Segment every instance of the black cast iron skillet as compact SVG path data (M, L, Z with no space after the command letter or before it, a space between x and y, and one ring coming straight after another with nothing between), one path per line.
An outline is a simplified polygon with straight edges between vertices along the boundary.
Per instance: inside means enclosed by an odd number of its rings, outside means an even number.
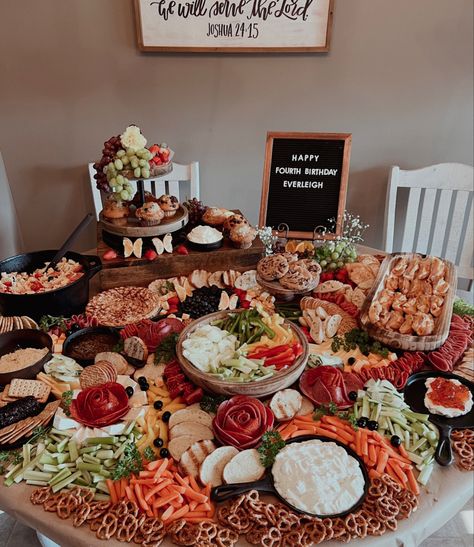
M45 314L68 317L83 312L88 302L89 294L89 281L102 267L100 259L96 256L85 256L75 252L67 252L64 256L81 264L84 270L84 275L77 280L63 287L50 291L31 294L20 294L0 293L0 314L18 316L25 315L37 320ZM22 254L8 258L0 262L0 272L31 272L38 268L43 268L46 262L50 262L56 254L57 250L46 250Z
M450 373L427 371L413 374L409 377L404 390L404 397L405 401L413 411L425 414L429 414L429 421L438 427L440 434L439 440L435 454L435 459L441 466L447 466L453 463L454 459L451 447L450 436L452 429L463 429L474 428L474 407L465 415L453 418L446 417L430 413L424 403L424 399L427 389L424 382L429 378L442 377L448 379L453 379L457 380L464 385L469 388L474 397L474 384L463 378Z
M370 482L367 470L362 460L353 450L342 443L325 436L308 435L304 435L288 440L286 444L301 442L312 440L320 440L324 442L332 442L340 446L351 456L358 461L365 482L364 491L360 499L350 508L342 513L330 515L317 515L301 510L290 503L283 497L279 494L274 485L273 476L270 468L268 469L263 478L257 481L244 483L237 483L219 486L212 489L211 494L211 499L219 503L251 490L256 490L270 493L274 495L294 511L298 513L324 518L342 517L357 510L362 504L367 494Z

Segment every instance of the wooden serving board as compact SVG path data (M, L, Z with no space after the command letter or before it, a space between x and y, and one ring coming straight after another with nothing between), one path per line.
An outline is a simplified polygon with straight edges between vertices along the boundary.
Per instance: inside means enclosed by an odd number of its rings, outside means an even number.
M146 286L151 282L160 278L166 278L188 274L197 269L202 269L212 272L231 269L242 271L254 269L264 252L264 247L258 236L249 249L238 249L232 246L231 242L226 238L221 248L208 252L192 250L188 247L189 254L185 255L164 253L152 262L142 258L130 257L126 259L121 257L111 260L102 260L103 268L97 276L100 280L100 289L103 290L120 286ZM98 223L98 237L97 254L101 259L106 251L111 249L103 240L100 223Z
M270 282L265 280L257 274L257 282L278 300L288 302L294 300L297 296L301 296L308 295L314 290L319 283L319 277L313 281L309 288L301 291L296 290L288 289L282 286L278 281L274 281Z
M441 315L435 319L435 332L431 335L426 336L406 335L371 324L368 314L369 309L372 302L384 288L384 281L389 274L395 261L402 255L410 259L417 255L414 253L394 253L387 256L382 263L372 289L367 296L361 309L360 320L361 324L371 337L392 348L410 351L433 351L442 345L448 337L453 308L453 301L457 285L456 267L449 260L443 260L447 267L447 273L445 277L450 286L446 295Z

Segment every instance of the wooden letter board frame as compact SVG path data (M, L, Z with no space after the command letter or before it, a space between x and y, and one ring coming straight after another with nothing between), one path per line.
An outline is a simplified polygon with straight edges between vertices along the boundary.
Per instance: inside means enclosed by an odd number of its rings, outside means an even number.
M271 192L270 184L271 180L271 172L274 141L279 139L286 140L299 140L344 141L344 145L342 157L342 164L340 174L340 180L339 197L337 207L337 211L328 211L327 219L333 217L337 219L335 232L328 233L324 235L324 239L332 239L342 234L344 212L346 199L349 168L352 137L351 133L317 133L283 132L268 132L267 137L260 210L259 221L259 225L263 226L267 225L267 217L269 196ZM287 235L292 238L303 239L313 239L315 225L311 231L290 229ZM277 230L277 225L272 227Z

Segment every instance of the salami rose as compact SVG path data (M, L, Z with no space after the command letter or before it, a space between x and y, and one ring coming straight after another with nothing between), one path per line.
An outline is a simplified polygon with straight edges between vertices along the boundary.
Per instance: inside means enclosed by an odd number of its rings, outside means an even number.
M331 366L320 366L304 372L300 378L300 390L311 400L318 405L327 405L334 402L339 408L345 408L353 404L348 398L343 374L338 368Z
M70 408L71 417L84 425L91 427L104 427L115 423L128 412L128 397L124 387L120 384L111 382L102 385L84 389L79 393L77 398L72 401Z
M242 450L254 447L259 443L263 434L267 431L272 428L274 421L274 416L271 410L260 401L254 398L246 396L236 396L224 402L218 407L217 413L213 421L213 429L217 439L224 445L230 445Z

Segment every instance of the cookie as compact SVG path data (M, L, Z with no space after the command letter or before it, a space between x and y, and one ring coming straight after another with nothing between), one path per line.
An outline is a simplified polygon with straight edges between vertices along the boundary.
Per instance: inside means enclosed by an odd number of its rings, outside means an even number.
M288 261L285 257L279 254L266 257L260 260L257 266L257 272L264 280L269 281L280 279L287 274L289 270L289 266Z

